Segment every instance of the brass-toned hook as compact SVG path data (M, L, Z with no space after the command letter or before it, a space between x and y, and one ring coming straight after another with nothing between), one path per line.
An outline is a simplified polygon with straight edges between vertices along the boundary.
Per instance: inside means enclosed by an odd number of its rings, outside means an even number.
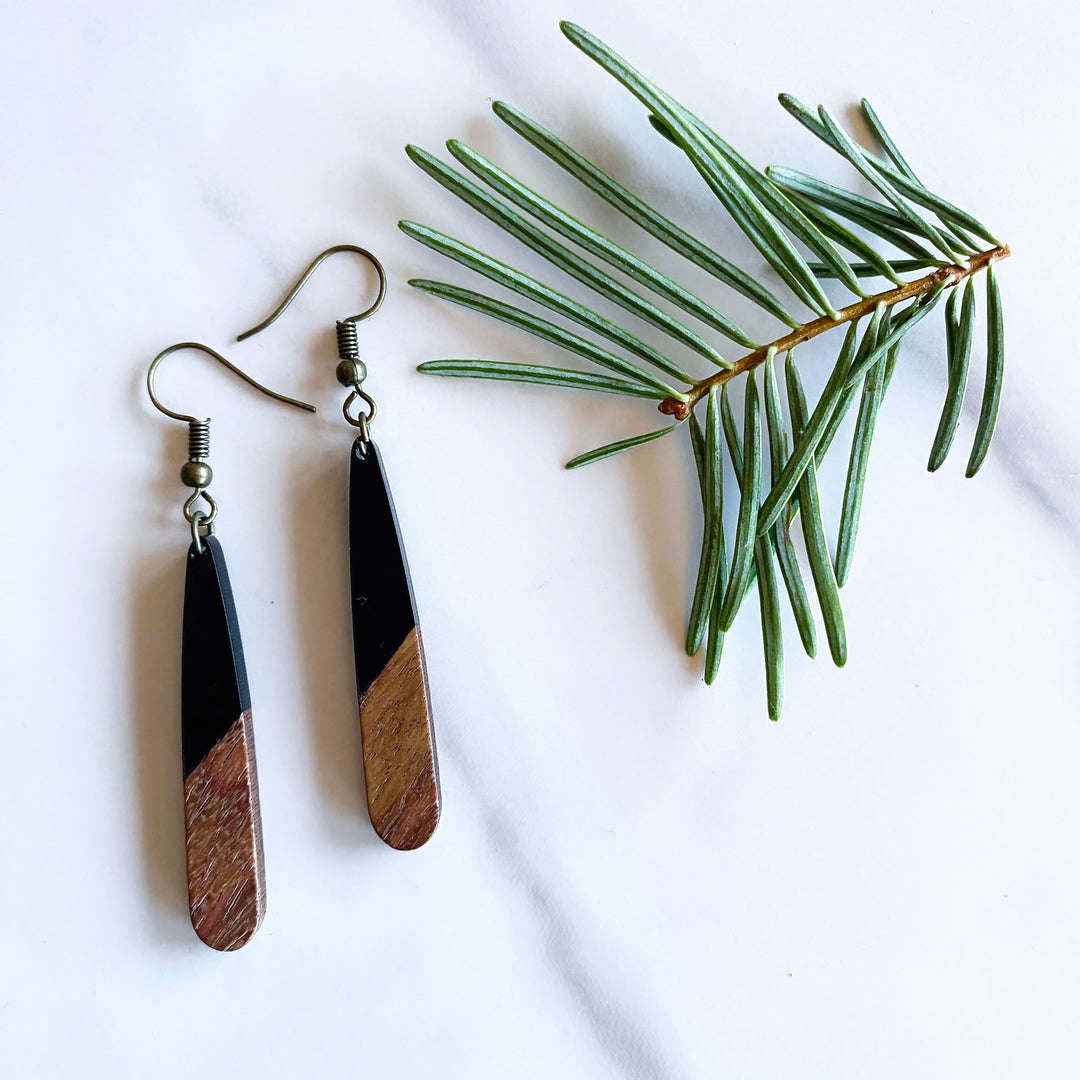
M373 304L361 313L339 321L353 324L371 316L379 309L385 297L387 285L385 272L379 260L369 251L359 246L344 244L332 247L319 254L303 273L299 280L274 312L266 319L254 327L238 335L237 342L242 341L260 332L270 326L288 307L322 262L331 255L341 252L353 252L365 258L376 270L379 284L378 293Z
M280 402L314 413L317 409L314 405L294 399L274 391L261 384L212 348L202 344L193 342L181 342L173 345L160 352L151 363L147 373L147 388L152 403L163 413L171 418L191 424L201 423L197 417L176 412L163 405L155 392L154 379L157 368L166 357L175 352L185 349L199 350L213 357L231 371L260 392Z

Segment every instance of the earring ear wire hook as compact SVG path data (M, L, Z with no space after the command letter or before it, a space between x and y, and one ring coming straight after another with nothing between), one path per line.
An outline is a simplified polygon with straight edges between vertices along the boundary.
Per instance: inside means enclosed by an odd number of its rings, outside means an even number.
M182 342L173 345L159 353L151 363L147 373L147 389L152 402L158 410L171 418L191 424L202 423L197 417L173 411L162 404L155 391L154 381L156 372L162 361L172 353L185 349L191 349L201 351L211 356L244 381L265 395L277 401L314 413L317 409L314 405L283 395L264 386L212 348L202 344L193 342Z
M323 261L332 255L341 252L350 252L360 255L370 263L377 273L379 285L375 301L365 310L340 322L354 324L373 315L383 303L387 287L386 275L382 264L370 251L355 245L344 244L332 247L324 251L315 258L276 310L266 319L254 327L238 335L237 342L242 341L264 330L277 320L288 307Z

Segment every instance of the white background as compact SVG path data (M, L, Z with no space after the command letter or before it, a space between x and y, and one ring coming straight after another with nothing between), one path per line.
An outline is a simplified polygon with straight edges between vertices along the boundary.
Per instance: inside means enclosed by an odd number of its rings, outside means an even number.
M1080 1067L1078 587L1075 316L1077 19L1073 5L970 2L904 5L647 3L99 3L7 3L0 46L3 543L2 710L5 779L0 789L0 1070L8 1077L803 1078L1072 1077ZM941 319L934 315L913 333L878 427L854 575L844 594L852 654L845 670L803 657L789 622L787 707L779 725L766 721L756 606L750 603L730 636L719 684L708 689L680 648L701 522L689 451L681 435L575 474L559 468L573 454L656 423L647 402L418 376L416 363L449 355L560 361L537 342L408 290L411 275L475 281L397 232L399 216L432 223L533 270L542 268L411 166L401 146L461 137L693 284L709 284L576 188L491 116L488 99L504 98L539 119L752 270L761 267L684 161L650 131L636 102L560 36L559 17L583 23L707 118L756 163L781 162L853 184L848 171L774 103L785 89L852 122L859 96L869 95L923 176L1013 244L1002 268L1009 370L997 440L977 480L962 479L978 396L968 402L954 454L936 477L924 471L944 387ZM179 641L186 528L179 514L185 430L150 409L142 378L153 354L184 338L213 344L274 386L318 402L316 418L271 404L195 353L169 359L159 389L176 408L214 415L214 489L247 651L262 787L270 914L257 938L238 954L217 955L196 942L186 914L179 756ZM347 430L334 377L333 320L356 311L371 283L347 257L331 261L275 330L240 346L231 339L266 313L313 254L341 241L369 245L388 265L391 296L360 336L422 614L437 724L446 813L432 843L412 855L384 849L365 818L351 665L345 559ZM830 522L838 515L843 449L822 478ZM829 356L807 351L804 368L816 388Z

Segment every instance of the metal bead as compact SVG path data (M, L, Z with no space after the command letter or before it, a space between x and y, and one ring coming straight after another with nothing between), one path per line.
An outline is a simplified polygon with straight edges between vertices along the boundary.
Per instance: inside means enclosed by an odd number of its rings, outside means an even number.
M182 467L180 473L181 482L186 486L193 488L205 488L210 485L213 475L211 467L207 461L189 460Z
M367 376L366 366L362 361L354 359L342 359L336 367L336 377L339 383L346 387L359 386Z

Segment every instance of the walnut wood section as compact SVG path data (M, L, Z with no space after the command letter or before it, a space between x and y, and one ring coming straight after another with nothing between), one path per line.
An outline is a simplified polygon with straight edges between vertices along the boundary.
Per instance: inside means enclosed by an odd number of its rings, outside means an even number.
M188 889L191 920L197 936L209 947L222 951L237 950L253 937L264 916L266 899L260 816L251 714L245 710L184 781Z
M359 700L368 807L372 823L379 837L391 847L401 850L412 850L424 844L436 829L441 811L441 798L425 666L419 627L414 627Z

